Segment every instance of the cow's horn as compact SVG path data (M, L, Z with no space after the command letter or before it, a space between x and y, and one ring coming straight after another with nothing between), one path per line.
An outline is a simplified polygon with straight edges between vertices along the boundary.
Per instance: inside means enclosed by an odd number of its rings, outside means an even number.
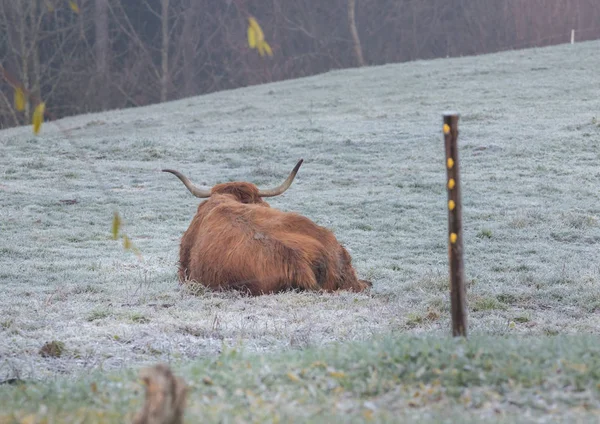
M211 190L201 189L192 184L189 179L179 172L174 170L168 169L164 169L161 171L171 173L178 177L193 195L199 198L207 198L211 196Z
M266 190L259 190L259 197L272 197L280 195L288 189L292 183L299 169L303 162L303 159L300 159L286 180L278 187L272 189Z

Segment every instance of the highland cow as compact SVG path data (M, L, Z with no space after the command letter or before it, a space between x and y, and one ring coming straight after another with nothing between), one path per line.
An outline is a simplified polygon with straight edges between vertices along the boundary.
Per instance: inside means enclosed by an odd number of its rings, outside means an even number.
M290 187L303 161L300 160L285 181L278 187L267 190L260 190L253 184L245 182L234 182L218 184L208 190L198 188L186 177L177 171L166 169L162 171L176 175L194 196L207 199L198 206L197 212L181 240L178 276L181 283L194 281L215 290L242 290L254 295L273 293L294 289L331 292L337 290L362 291L372 286L370 282L358 279L348 252L337 240L332 232L301 215L272 208L262 198L278 196Z

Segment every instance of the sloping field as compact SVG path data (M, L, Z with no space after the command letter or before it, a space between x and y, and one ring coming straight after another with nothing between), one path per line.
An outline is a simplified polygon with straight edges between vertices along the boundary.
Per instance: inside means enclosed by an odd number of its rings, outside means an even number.
M0 378L44 379L60 374L77 376L92 370L117 370L160 361L213 357L225 347L240 346L247 352L276 352L338 342L367 340L378 334L449 334L444 156L441 129L441 112L451 109L461 113L460 134L470 335L546 335L600 332L600 203L599 192L600 98L599 94L600 42L586 43L457 59L446 59L332 72L315 77L218 93L144 108L80 116L46 124L37 138L29 127L0 131ZM194 294L179 288L175 277L179 238L190 222L198 203L175 177L159 172L164 167L179 169L199 185L245 179L263 187L279 184L300 157L306 160L290 190L271 201L271 206L299 212L332 229L349 249L360 276L374 281L371 294L319 294L295 293L249 298L233 294ZM112 214L117 209L124 219L125 231L142 253L141 260L110 238ZM45 341L65 343L61 358L46 358L37 353Z

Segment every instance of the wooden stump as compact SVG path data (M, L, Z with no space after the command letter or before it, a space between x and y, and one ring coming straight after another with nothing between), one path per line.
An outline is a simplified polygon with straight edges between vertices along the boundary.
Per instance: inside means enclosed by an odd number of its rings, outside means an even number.
M187 390L185 382L180 378L174 376L169 367L163 364L158 364L156 366L142 370L140 375L146 387L145 396L145 402L143 407L134 418L133 424L183 424L183 419Z

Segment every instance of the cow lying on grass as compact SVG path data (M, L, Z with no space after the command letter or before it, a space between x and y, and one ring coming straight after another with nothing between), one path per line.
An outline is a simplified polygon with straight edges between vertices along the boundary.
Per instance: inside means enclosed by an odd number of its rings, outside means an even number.
M280 187L261 191L253 184L245 182L221 183L207 190L194 186L189 179L177 171L168 169L162 170L176 175L194 196L207 199L201 203L189 227L182 237L180 249L179 276L181 282L195 281L214 290L237 289L256 295L279 292L292 289L323 291L347 290L359 292L371 286L370 282L358 279L348 252L337 240L331 231L298 214L273 209L262 198L280 195L288 189L303 161L301 159Z

